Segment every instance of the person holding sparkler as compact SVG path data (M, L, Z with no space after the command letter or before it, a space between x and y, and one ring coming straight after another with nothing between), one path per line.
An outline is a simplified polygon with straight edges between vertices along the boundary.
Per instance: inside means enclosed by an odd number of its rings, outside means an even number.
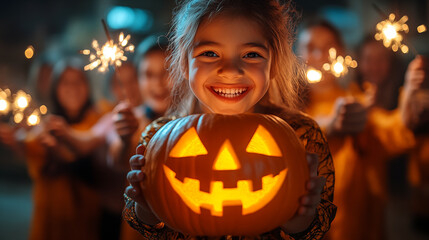
M374 91L366 94L361 91L355 82L346 83L324 73L321 82L310 85L310 96L307 108L307 112L317 120L327 135L330 148L333 156L336 173L335 197L334 202L338 207L337 216L328 235L330 239L384 239L384 209L387 197L386 188L386 162L393 156L404 152L412 147L414 140L412 133L405 127L400 118L399 111L389 112L374 106ZM298 52L309 65L318 68L328 61L328 49L334 47L338 52L343 53L344 49L339 32L333 26L326 22L315 21L304 27L298 37Z
M429 170L429 117L429 81L428 77L429 67L429 62L427 58L422 56L418 56L409 64L405 80L405 83L402 94L402 114L405 124L414 131L416 139L416 145L411 151L409 156L408 171L408 180L411 186L411 210L413 227L417 231L427 235L429 232L427 227L429 223L429 208L427 204L429 201Z
M97 225L99 218L99 202L97 194L92 187L92 171L90 158L86 155L77 154L71 145L66 143L63 139L70 131L82 131L87 130L96 123L99 117L92 104L89 81L82 69L83 65L75 57L60 62L55 65L53 73L53 81L51 89L51 101L50 114L41 123L30 132L24 142L27 156L29 174L34 183L34 209L30 235L30 239L35 240L41 239L45 240L68 239L98 239Z

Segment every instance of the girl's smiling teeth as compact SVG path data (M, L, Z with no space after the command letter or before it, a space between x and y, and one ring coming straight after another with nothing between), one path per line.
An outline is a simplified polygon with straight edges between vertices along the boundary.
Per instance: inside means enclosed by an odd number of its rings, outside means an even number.
M235 88L214 87L213 87L211 87L213 91L214 92L220 96L223 97L230 98L234 98L238 97L247 92L248 88L247 87Z

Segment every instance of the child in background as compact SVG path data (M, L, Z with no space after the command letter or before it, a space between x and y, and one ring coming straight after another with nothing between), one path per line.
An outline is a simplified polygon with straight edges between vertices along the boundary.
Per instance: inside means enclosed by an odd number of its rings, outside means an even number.
M334 171L332 160L326 140L315 122L297 110L299 99L297 93L302 84L301 68L292 50L292 31L294 19L293 10L290 5L276 0L263 1L257 0L235 0L211 1L196 0L183 2L174 18L170 49L170 78L173 84L173 101L170 110L171 116L182 116L194 113L211 112L221 114L238 114L248 112L278 115L292 126L307 151L318 156L317 161L313 154L309 156L310 179L307 183L307 194L301 197L299 210L292 219L269 232L263 234L258 238L269 239L321 239L328 230L335 215L336 208L333 204ZM139 185L145 179L141 169L144 164L144 147L156 131L172 118L161 118L148 126L142 136L143 145L139 145L137 152L130 160L131 170L127 177L131 185L125 191L126 206L124 210L124 218L147 239L181 239L190 238L184 233L176 232L163 224L151 211L142 195Z
M99 201L98 196L93 188L91 158L87 155L77 154L74 147L63 140L63 136L72 129L82 131L88 130L97 122L99 115L94 109L91 98L90 83L83 70L83 65L78 59L72 58L60 62L55 65L53 72L53 79L51 89L51 100L52 105L49 109L52 115L47 116L40 125L30 131L24 143L25 147L29 174L33 181L33 201L34 207L29 240L82 239L98 239Z
M336 240L385 239L385 223L384 212L387 201L387 162L395 156L402 154L413 146L414 142L413 134L406 128L401 120L398 109L391 111L384 110L379 101L372 96L368 98L355 82L345 82L340 78L336 78L331 74L327 72L319 83L311 84L307 109L307 113L315 119L326 133L334 161L336 182L334 203L338 208L336 217L328 234L328 239ZM329 62L329 48L334 47L343 57L345 52L339 32L330 24L323 20L316 20L303 27L298 39L298 50L303 59L311 66L320 69L323 63ZM380 82L380 88L375 84L374 91L369 95L382 96L384 91ZM372 80L379 77L371 76ZM381 74L382 68L377 72ZM370 78L367 73L366 79Z

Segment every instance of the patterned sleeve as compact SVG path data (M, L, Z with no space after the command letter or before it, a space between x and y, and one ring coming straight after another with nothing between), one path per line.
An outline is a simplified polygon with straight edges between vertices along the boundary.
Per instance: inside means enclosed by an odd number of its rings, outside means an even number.
M326 177L326 183L321 194L321 201L318 207L315 219L306 231L296 234L289 234L294 239L322 239L324 235L329 229L330 225L334 218L336 213L336 206L332 203L334 190L334 166L332 158L326 138L315 121L303 114L298 114L284 116L279 116L287 121L296 132L297 135L305 147L307 152L319 155L318 176Z

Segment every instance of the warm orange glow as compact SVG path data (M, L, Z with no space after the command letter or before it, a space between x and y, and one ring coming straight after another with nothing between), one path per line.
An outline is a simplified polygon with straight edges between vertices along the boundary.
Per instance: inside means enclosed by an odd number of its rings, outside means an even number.
M18 112L14 114L14 121L15 123L19 123L23 120L24 116L22 112Z
M96 69L97 67L99 72L103 72L107 71L109 66L114 66L118 67L122 65L122 61L126 61L127 57L125 56L125 52L134 52L134 45L128 43L131 37L129 34L125 38L123 33L121 32L118 39L118 43L116 43L112 40L105 43L101 48L97 40L93 40L92 45L94 52L92 53L90 49L85 49L80 52L85 55L89 55L90 63L85 66L84 71Z
M396 51L400 50L404 53L408 53L408 47L402 43L404 37L400 32L408 33L409 29L408 25L405 23L408 21L408 17L404 16L396 22L395 20L396 16L390 13L389 18L377 24L375 28L379 31L374 36L377 41L383 41L383 45L387 48L392 48L392 50L396 52Z
M30 126L34 126L40 123L40 118L39 114L37 110L35 110L27 119L27 124Z
M326 71L328 71L336 77L340 77L346 75L348 72L348 67L355 68L357 67L357 62L350 57L352 56L347 56L345 57L341 56L337 56L337 52L335 48L330 48L329 51L329 63L325 63L322 68Z
M31 46L28 46L24 53L26 58L29 59L31 59L32 58L34 54L34 50L33 46L29 45Z
M308 69L306 74L307 80L310 83L315 83L320 82L322 78L322 74L321 71L315 69L309 68L311 69Z
M210 191L209 193L200 191L200 180L185 177L183 182L175 178L176 173L166 166L164 165L164 172L174 191L180 196L183 201L190 209L196 213L201 214L201 208L209 209L212 216L223 216L223 206L242 206L242 215L250 214L259 210L271 201L276 195L283 183L286 177L287 169L283 170L276 176L269 175L262 177L262 189L253 192L252 181L248 180L239 180L237 183L237 188L223 188L223 182L219 181L215 181L211 182Z
M30 95L26 94L24 91L20 90L19 90L15 96L14 105L17 109L22 110L26 108L31 100L31 99Z
M195 128L193 127L186 131L173 148L169 154L170 157L180 158L184 157L188 157L200 155L205 155L208 153L206 149L201 141Z
M213 168L215 170L235 170L240 168L241 167L237 157L234 151L230 141L227 139L223 144L220 149L219 153L215 160Z
M8 101L4 99L0 99L0 113L7 113L9 110L9 105Z
M248 145L246 149L247 152L251 153L255 153L262 154L268 156L272 156L281 157L282 153L276 142L268 130L261 125L259 125Z
M423 23L421 26L420 24L417 28L418 33L422 33L427 31L427 29L425 25Z
M46 114L48 110L46 106L44 105L43 105L39 107L40 113L44 115L45 114Z

